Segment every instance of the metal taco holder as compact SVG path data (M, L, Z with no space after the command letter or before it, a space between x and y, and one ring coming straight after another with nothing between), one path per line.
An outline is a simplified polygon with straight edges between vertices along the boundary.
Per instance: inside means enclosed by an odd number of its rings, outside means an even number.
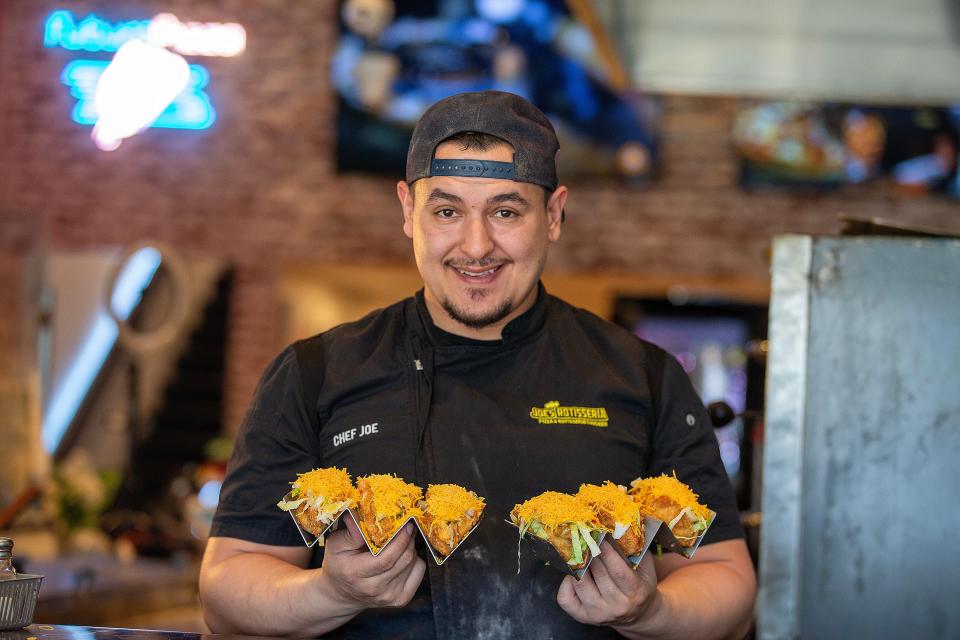
M323 546L324 537L326 533L336 526L343 513L347 509L342 510L333 517L333 521L318 535L305 530L300 524L295 515L295 509L286 510L293 521L305 544L309 549L318 543ZM292 491L284 495L283 500L288 502L293 500Z
M461 539L451 550L450 554L443 556L439 555L436 549L430 543L427 534L419 520L411 515L409 519L413 519L416 527L420 532L431 555L438 566L443 565L473 532L478 527L482 517L482 512L476 523Z
M628 557L617 541L610 536L611 545L620 556L624 558L633 569L637 568L647 552L655 543L666 549L673 551L689 559L695 552L715 518L716 514L711 509L706 528L699 534L694 544L690 547L683 547L666 524L655 517L644 516L644 544L641 553ZM580 569L573 570L549 542L534 535L524 535L523 538L536 556L547 564L579 580L589 568L594 557L588 548L586 564ZM599 546L608 534L605 532L596 541ZM509 520L505 520L511 527L518 528L517 524Z
M348 514L357 526L371 554L377 556L386 548L409 521L413 520L416 527L420 533L435 563L439 566L443 565L473 532L479 525L482 518L482 514L475 525L468 531L447 556L440 556L430 543L426 533L418 519L410 514L396 529L377 552L360 525L359 513L354 509L347 508L341 511L335 516L333 522L324 529L322 533L318 536L304 530L294 515L294 510L288 511L303 540L307 547L312 547L319 542L322 547L324 535L332 529L337 528L344 513ZM287 500L291 498L289 493L283 498Z
M574 570L561 556L551 543L534 535L525 534L521 539L531 548L535 556L546 564L572 576L579 581L588 569L594 557L588 547L586 551L586 561L583 567ZM602 532L599 538L593 538L599 547L606 536L606 532ZM508 519L504 521L513 528L519 529L517 524Z
M708 509L710 516L707 520L707 524L703 531L699 532L694 544L689 547L682 546L667 524L657 520L663 524L659 528L653 540L664 549L677 553L689 559L693 556L716 517L716 513Z
M20 629L31 624L38 598L41 583L44 576L24 574L19 574L14 578L0 581L0 631L7 631Z
M644 543L640 552L632 556L628 556L619 544L619 542L611 536L610 542L616 551L630 564L631 568L636 569L647 552L652 545L655 537L663 523L659 520L650 516L644 516Z

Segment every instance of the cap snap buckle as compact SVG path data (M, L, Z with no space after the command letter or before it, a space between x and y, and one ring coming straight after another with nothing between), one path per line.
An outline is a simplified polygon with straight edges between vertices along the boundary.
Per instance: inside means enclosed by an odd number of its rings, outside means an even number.
M515 180L515 168L514 163L484 160L464 159L434 159L431 163L431 176L484 177Z

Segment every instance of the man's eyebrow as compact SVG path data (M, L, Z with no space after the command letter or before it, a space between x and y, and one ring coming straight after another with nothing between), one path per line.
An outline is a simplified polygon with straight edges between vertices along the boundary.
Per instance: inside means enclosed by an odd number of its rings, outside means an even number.
M491 197L487 201L488 205L502 204L508 202L516 203L522 207L527 208L530 206L528 201L520 195L520 193L516 191L502 193Z
M430 203L441 201L448 201L457 203L461 203L463 202L462 198L455 194L449 193L437 188L434 188L425 202Z

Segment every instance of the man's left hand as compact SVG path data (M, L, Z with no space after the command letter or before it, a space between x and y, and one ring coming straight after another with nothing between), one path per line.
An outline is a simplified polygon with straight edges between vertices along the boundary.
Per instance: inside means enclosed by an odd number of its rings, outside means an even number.
M563 580L557 595L557 601L560 607L577 621L587 624L617 626L631 625L646 615L658 604L660 597L657 587L657 578L654 563L649 553L645 556L635 571L605 539L601 546L601 554L594 559L579 582L569 575Z

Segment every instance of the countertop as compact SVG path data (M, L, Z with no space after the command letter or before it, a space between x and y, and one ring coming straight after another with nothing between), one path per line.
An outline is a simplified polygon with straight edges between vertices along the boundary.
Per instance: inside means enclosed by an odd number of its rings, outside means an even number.
M209 639L224 640L253 638L254 636L203 634L175 631L150 630L83 626L33 624L21 630L0 632L0 640L198 640Z

